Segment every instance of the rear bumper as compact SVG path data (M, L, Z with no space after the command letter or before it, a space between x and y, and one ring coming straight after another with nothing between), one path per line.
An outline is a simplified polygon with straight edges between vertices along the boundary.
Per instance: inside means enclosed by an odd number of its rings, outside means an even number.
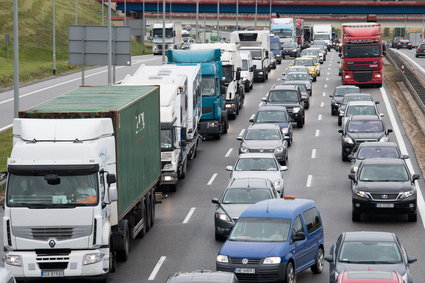
M254 80L258 80L262 81L266 79L266 72L267 71L259 69L261 70L255 70L254 73Z

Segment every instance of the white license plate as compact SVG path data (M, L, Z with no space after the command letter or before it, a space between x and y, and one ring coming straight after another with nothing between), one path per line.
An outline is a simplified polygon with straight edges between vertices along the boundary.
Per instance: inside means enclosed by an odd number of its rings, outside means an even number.
M235 268L234 273L240 273L251 274L255 274L255 269L253 268Z
M376 206L378 208L394 208L394 204L390 203L377 203Z
M42 271L41 273L41 277L45 278L58 277L64 277L64 272L63 270L59 270L57 271Z

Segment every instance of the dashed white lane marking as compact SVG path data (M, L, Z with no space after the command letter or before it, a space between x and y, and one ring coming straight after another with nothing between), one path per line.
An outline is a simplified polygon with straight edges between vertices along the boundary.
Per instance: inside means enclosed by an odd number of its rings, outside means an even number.
M308 175L307 182L306 183L306 187L311 187L312 181L312 175Z
M210 186L213 182L217 176L217 173L214 173L208 182L207 185Z
M324 88L327 88L327 84L326 85L325 83Z
M320 114L319 113L318 120L322 120L322 114Z
M321 95L326 96L326 92L322 92L324 93Z
M154 280L156 276L159 271L159 270L164 262L166 258L166 256L161 256L161 257L154 268L148 279L150 281Z
M245 131L245 129L242 129L239 135L241 137L242 137Z
M324 106L324 102L321 102L320 107L323 107Z
M328 70L329 71L332 69L329 67Z
M227 152L225 156L226 158L229 157L229 156L233 150L233 148L230 148Z
M316 158L316 149L312 149L311 157L312 159Z
M183 221L182 223L184 224L188 223L189 220L193 214L196 208L197 207L192 207L189 211L187 215Z
M320 134L320 130L317 129L315 133L315 137L319 137Z
M258 106L261 107L263 103L264 102L260 102Z
M330 78L326 78L326 81L330 80L328 79Z
M327 72L327 75L330 75L330 72Z

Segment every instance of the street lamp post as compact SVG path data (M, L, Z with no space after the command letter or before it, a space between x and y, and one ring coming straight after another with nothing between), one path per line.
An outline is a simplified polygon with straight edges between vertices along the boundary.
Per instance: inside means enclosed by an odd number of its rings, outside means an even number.
M257 29L257 19L258 5L258 0L256 0L255 3L255 29Z
M102 0L102 7L101 11L102 17L102 26L104 26L104 0Z
M270 0L270 4L269 15L270 21L269 22L270 28L271 30L271 26L272 14L272 0Z
M217 38L220 39L219 21L220 4L220 0L217 0Z
M199 0L196 0L196 26L195 33L196 31L195 38L197 44L199 42L198 27L199 11Z
M126 20L128 19L126 19L127 13L127 4L126 0L124 0L124 26L128 25L127 24Z
M14 11L13 15L14 23L14 117L18 119L19 111L19 43L18 36L19 38L18 25L18 0L14 0Z
M56 23L55 16L55 0L52 0L52 13L53 31L53 41L52 39L53 49L52 47L53 51L53 75L56 75L56 39L56 34L55 21Z
M142 36L141 40L142 46L142 54L144 53L145 45L145 41L144 43L145 37L146 22L145 19L145 0L143 0L142 9Z
M162 4L163 10L163 22L162 39L162 63L165 64L165 46L165 16L166 6L166 2L167 1L163 0L163 6Z
M236 0L236 30L239 30L239 0Z
M75 25L79 24L78 23L78 0L75 0Z
M111 0L108 0L108 85L112 85L112 73L111 69L112 63L112 34L111 15Z

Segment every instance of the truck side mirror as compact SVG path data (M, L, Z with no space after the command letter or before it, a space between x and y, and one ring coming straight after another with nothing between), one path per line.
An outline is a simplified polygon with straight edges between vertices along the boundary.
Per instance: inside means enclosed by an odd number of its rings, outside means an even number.
M0 172L0 180L6 179L8 175L8 172Z
M252 66L253 70L256 70L256 65L254 65Z
M108 173L106 177L107 181L107 184L110 185L114 183L116 183L116 176L117 175Z
M254 71L254 67L252 65L249 69L249 72L253 72Z
M182 127L180 130L180 134L181 138L182 141L186 141L187 139L187 131L186 127Z
M265 56L268 57L269 56L269 52L266 50L265 52Z
M118 200L118 193L117 188L116 186L112 186L108 188L109 200L109 202L113 202ZM114 175L113 173L112 175Z
M226 92L226 88L222 83L220 86L220 90L221 94L225 94Z
M238 82L241 78L241 68L237 68L236 75L236 79Z

